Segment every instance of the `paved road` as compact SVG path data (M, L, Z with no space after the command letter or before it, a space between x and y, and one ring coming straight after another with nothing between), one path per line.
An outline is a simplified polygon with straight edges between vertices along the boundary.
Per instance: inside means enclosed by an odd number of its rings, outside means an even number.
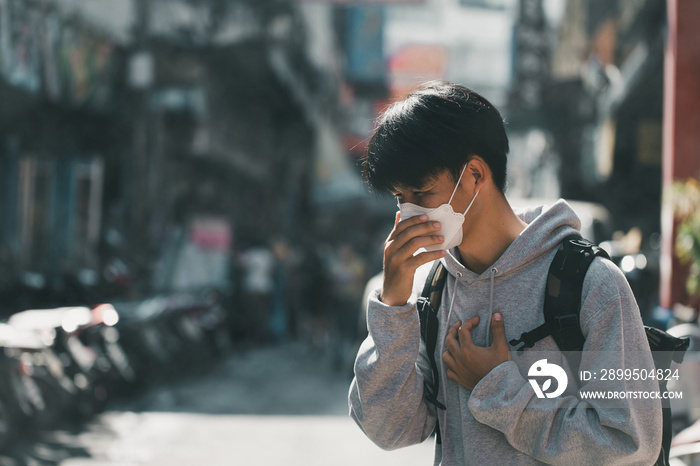
M349 370L340 373L308 346L290 344L283 346L235 352L204 376L151 390L139 398L115 405L77 432L61 431L44 434L40 442L33 443L24 456L15 460L0 458L0 466L83 466L228 465L343 466L348 465L415 466L432 464L432 442L393 452L386 452L373 445L347 415L347 394Z

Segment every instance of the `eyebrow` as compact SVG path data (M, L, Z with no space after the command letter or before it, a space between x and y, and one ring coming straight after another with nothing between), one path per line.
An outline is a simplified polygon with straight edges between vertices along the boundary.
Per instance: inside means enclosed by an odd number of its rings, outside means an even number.
M392 194L396 191L406 191L423 192L428 191L436 187L438 183L436 179L433 178L429 178L424 181L422 185L418 186L404 186L402 185L393 187L391 190Z

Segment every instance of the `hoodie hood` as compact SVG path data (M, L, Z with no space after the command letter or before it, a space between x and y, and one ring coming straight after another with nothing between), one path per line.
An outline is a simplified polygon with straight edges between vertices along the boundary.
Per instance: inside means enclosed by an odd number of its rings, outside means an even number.
M528 225L492 266L486 271L481 274L477 274L468 269L459 261L457 248L450 249L444 259L446 268L453 277L459 277L468 283L482 279L491 279L494 275L494 269L500 278L525 267L558 247L565 237L580 230L581 222L567 202L563 200L559 200L550 207L541 206L515 211L516 215Z
M452 290L448 287L449 305L443 329L444 333L461 316L453 317L454 300L459 293L455 288L468 286L483 280L489 280L488 301L487 312L481 316L481 321L485 323L485 343L490 344L491 339L490 324L494 309L494 299L496 295L497 278L503 280L545 257L549 257L567 236L576 233L580 230L581 222L569 204L563 200L559 200L550 207L540 206L515 211L516 215L528 225L504 252L495 263L482 273L478 274L468 269L459 261L457 248L450 249L443 260L447 270L454 280Z

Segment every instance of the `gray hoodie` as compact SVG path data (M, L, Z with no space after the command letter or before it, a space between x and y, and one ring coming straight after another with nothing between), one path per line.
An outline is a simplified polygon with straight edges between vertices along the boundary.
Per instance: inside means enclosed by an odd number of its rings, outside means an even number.
M503 315L507 340L516 338L544 323L543 306L547 271L558 246L565 237L580 228L580 221L566 202L560 200L550 208L541 207L518 214L528 225L489 270L480 275L466 269L450 251L443 260L449 273L439 312L440 328L435 357L438 362L441 382L438 398L447 408L440 411L423 399L424 380L430 380L430 369L425 346L420 339L416 300L425 280L430 263L416 273L413 296L405 306L390 307L378 300L378 290L369 296L367 316L368 336L358 352L349 397L350 414L367 436L383 449L394 449L423 442L433 432L438 416L443 444L436 444L435 465L501 464L505 465L556 464L569 465L654 464L661 446L662 417L660 401L646 402L644 409L632 399L610 408L601 401L579 399L576 395L580 384L574 376L563 396L539 400L518 363L513 359L499 365L483 378L472 391L447 378L441 360L447 330L456 322L480 315L480 323L471 331L475 345L491 345L490 317L496 311ZM652 359L635 299L623 274L610 261L595 259L585 278L582 293L581 327L586 340L583 354L636 354L645 367L652 367ZM517 357L551 352L553 361L570 370L565 359L550 335ZM641 382L641 388L657 390L655 381ZM595 389L598 382L591 381L588 388Z

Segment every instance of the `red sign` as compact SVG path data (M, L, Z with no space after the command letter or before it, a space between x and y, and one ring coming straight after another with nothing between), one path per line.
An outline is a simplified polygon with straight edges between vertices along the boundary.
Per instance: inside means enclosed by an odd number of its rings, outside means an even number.
M408 45L401 48L389 58L390 90L393 98L400 98L418 87L424 82L443 79L447 67L448 55L446 48L439 45L419 45Z

